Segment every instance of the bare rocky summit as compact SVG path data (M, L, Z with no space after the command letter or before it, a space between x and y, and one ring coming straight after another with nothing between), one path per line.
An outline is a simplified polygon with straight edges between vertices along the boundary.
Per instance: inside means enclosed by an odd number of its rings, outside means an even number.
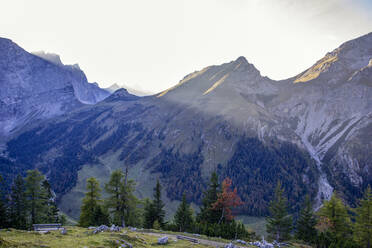
M0 38L0 140L10 135L11 132L33 122L64 114L85 104L95 104L110 95L110 93L100 88L94 83L88 83L84 72L80 70L78 66L63 65L58 55L40 52L34 55L27 52L9 39Z

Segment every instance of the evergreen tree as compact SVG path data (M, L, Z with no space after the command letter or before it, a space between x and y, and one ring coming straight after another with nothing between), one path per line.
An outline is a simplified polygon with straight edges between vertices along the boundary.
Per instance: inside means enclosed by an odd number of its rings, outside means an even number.
M184 192L182 199L182 201L179 206L176 212L174 217L174 221L178 229L178 231L183 232L190 229L192 225L193 221L193 214L192 210L190 206L187 202L185 193Z
M97 225L104 224L99 222L106 218L101 217L104 213L100 204L100 199L101 193L100 195L101 190L99 186L99 182L94 178L92 177L88 179L87 180L87 191L84 198L83 199L83 203L81 207L81 212L79 221L79 225L85 227ZM99 220L96 218L100 218Z
M218 198L218 194L220 193L220 185L218 182L218 176L216 172L212 172L210 182L208 188L206 192L204 192L204 196L202 200L202 205L200 209L200 213L199 213L197 218L198 222L207 223L218 223L219 220L222 213L221 209L216 209L211 206L216 202Z
M329 201L325 201L322 208L319 211L320 220L318 224L324 226L323 231L328 232L332 238L332 242L336 244L340 245L340 242L345 242L350 238L351 232L351 222L347 207L343 203L336 193L334 193Z
M147 199L145 199L144 206L144 227L149 229L153 228L153 225L156 219L155 220L156 216L154 206L154 205L151 200Z
M5 203L5 195L3 187L3 179L1 175L0 176L0 228L2 228L7 227L8 223L7 207Z
M313 212L310 197L307 195L305 199L304 205L300 212L299 218L297 222L296 238L302 240L306 242L311 243L316 240L315 239L317 234L315 227L317 223L316 219Z
M372 190L369 184L366 190L363 197L360 201L359 205L355 210L356 216L354 228L354 237L357 243L362 247L371 248L372 244Z
M136 196L134 194L136 184L134 180L126 180L125 178L125 182L123 185L121 189L121 194L122 210L124 214L124 222L122 222L123 226L126 223L133 226L139 223L138 217L139 218L140 218L141 214L137 206L140 202Z
M26 190L26 197L28 204L28 208L30 212L31 218L31 224L43 223L44 207L46 202L45 201L44 192L42 186L42 182L44 178L44 176L37 170L28 170L27 172L27 176L25 180Z
M122 223L122 218L124 218L124 214L122 210L122 191L123 185L122 187L124 175L123 174L120 170L116 170L111 174L109 182L105 185L105 190L109 195L108 199L106 199L106 203L109 208L111 213L113 217L112 216L113 223L117 225L121 225Z
M26 201L25 184L24 180L21 175L17 175L11 188L10 205L10 215L12 226L13 227L17 229L26 229L27 227L27 206Z
M98 204L95 208L94 210L92 223L94 223L91 225L109 225L110 223L110 219L108 211L105 207L100 204Z
M60 222L59 217L59 210L55 201L55 196L53 195L51 187L48 181L46 180L45 179L42 183L42 187L44 192L44 199L46 203L45 208L45 221L43 222L52 223L58 223Z
M284 191L280 182L278 182L275 192L274 200L271 201L269 209L270 213L270 217L267 217L267 223L266 227L267 231L272 239L279 241L287 240L290 238L290 234L292 227L292 217L288 214L287 207L287 201L283 195Z
M105 186L105 191L109 194L109 198L106 200L106 204L111 211L110 211L113 217L113 224L125 226L125 223L132 225L137 221L133 218L136 216L138 217L137 205L140 201L134 196L135 186L135 181L127 179L127 172L125 176L121 171L117 170L112 173L109 182Z
M152 203L153 205L154 214L155 214L154 219L158 221L160 226L160 227L164 227L164 222L165 212L163 208L164 208L164 204L161 198L161 186L159 181L158 179L155 187L154 190L154 199Z

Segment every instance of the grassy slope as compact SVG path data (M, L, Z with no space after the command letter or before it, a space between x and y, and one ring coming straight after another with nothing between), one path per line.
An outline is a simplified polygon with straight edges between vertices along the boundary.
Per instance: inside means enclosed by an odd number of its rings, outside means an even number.
M100 187L103 189L105 183L107 183L110 177L110 173L115 170L124 170L122 162L117 159L118 154L111 154L101 159L102 164L86 165L78 172L78 179L74 188L62 197L59 203L59 208L70 217L77 220L80 213L80 208L82 200L86 191L86 180L90 177L95 177L100 183ZM133 179L137 182L135 194L141 199L148 198L152 198L153 192L153 188L156 183L156 178L160 175L152 174L147 170L143 170L142 166L137 166L129 168L129 178ZM163 187L162 198L165 204L165 209L167 214L166 219L171 220L176 210L180 201L171 201L167 196ZM193 209L197 211L200 209L195 205L193 203ZM106 197L104 190L102 190L102 198Z
M43 247L58 248L62 247L66 248L91 247L119 247L123 242L119 240L124 240L130 243L135 247L141 247L145 248L150 247L160 247L156 244L158 237L140 233L127 231L126 234L122 233L115 233L105 232L94 235L88 230L84 228L74 227L67 227L68 232L67 235L61 235L58 231L54 231L47 234L40 234L36 232L30 232L11 229L10 231L2 230L0 232L0 247ZM207 247L209 246L196 244L190 245L190 242L184 241L175 241L171 239L167 247L174 248L184 248L192 246L196 248Z
M85 228L75 227L67 227L67 235L61 235L59 231L53 231L47 234L41 234L34 232L22 231L13 229L5 230L7 229L0 230L0 248L14 248L22 247L29 248L33 247L56 248L73 248L84 247L88 248L113 247L118 247L125 242L120 240L124 240L130 243L135 247L149 248L154 247L163 247L162 245L158 245L157 242L158 238L164 236L169 236L169 242L165 247L174 248L187 248L192 247L197 248L216 247L216 245L213 241L218 242L219 246L223 243L227 243L230 241L217 238L212 238L204 236L196 237L208 242L205 244L195 244L188 241L180 240L176 240L175 236L180 234L196 238L191 234L150 230L152 234L134 231L130 231L126 229L119 233L104 232L96 234L90 234L93 232ZM291 242L288 248L312 248L303 244L292 243ZM212 246L208 244L215 244ZM247 246L248 248L252 246Z
M236 219L242 221L248 229L249 229L255 232L258 237L263 237L261 236L267 237L266 226L266 221L264 217L257 217L244 215L240 215L236 217Z

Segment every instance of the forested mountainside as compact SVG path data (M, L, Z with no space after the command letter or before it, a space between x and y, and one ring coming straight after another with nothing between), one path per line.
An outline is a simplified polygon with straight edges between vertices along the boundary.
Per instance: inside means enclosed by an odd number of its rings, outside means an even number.
M188 75L172 88L153 96L136 98L121 89L101 102L91 106L85 106L65 115L44 121L21 131L7 143L6 157L13 165L6 175L11 175L26 168L37 168L46 174L61 203L66 199L81 199L83 194L80 190L85 173L97 177L104 183L113 169L129 167L129 175L137 181L138 194L146 196L158 176L165 186L166 196L171 200L179 200L185 191L189 200L198 204L211 171L217 171L221 177L230 176L245 204L239 212L254 215L265 215L277 181L281 181L289 197L292 210L297 210L305 195L309 194L318 206L324 198L329 199L335 189L352 205L367 185L372 183L372 163L368 158L371 154L372 104L372 33L356 39L347 42L328 54L303 73L287 80L275 81L261 75L259 71L243 57L231 62L216 66L210 66ZM79 206L72 204L60 206L64 212L76 217Z
M81 107L84 104L94 104L106 98L110 93L100 88L94 83L88 83L84 72L76 65L71 66L67 65L63 65L58 55L40 52L35 55L27 52L9 39L0 38L0 142L12 133L13 129L21 128L28 124L41 120L67 113L74 109Z

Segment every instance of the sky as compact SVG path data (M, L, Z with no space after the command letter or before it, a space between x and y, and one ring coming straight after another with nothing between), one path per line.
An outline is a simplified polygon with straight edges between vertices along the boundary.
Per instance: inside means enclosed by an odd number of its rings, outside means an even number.
M115 83L155 93L174 85L186 75L207 66L225 63L244 55L263 75L277 80L291 77L303 71L325 55L346 41L368 33L372 31L372 0L155 0L116 0L31 0L2 0L0 11L0 37L9 38L29 52L42 50L59 54L64 64L78 64L86 74L90 82L98 82L101 87L107 87Z

